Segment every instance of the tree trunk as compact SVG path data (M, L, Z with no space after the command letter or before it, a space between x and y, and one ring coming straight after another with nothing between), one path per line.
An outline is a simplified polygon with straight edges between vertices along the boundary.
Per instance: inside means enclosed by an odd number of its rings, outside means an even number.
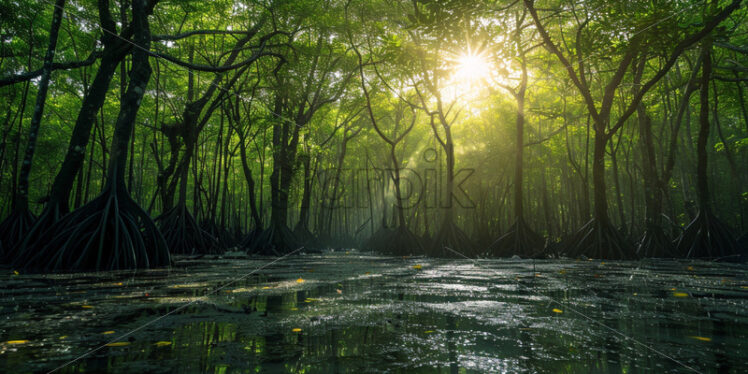
M28 210L28 200L29 178L37 141L48 90L49 84L58 36L65 0L55 0L52 23L50 28L48 48L45 55L43 69L37 92L36 102L28 133L28 140L22 165L20 171L18 186L18 193L16 197L16 209Z
M107 28L108 32L104 32L102 39L104 45L104 49L99 67L91 85L88 93L84 98L76 120L63 163L53 182L50 193L50 198L46 209L59 209L59 215L67 213L69 209L69 198L75 177L83 165L87 145L91 136L91 129L95 122L95 118L104 103L109 86L117 67L127 54L130 45L118 41L117 37L109 34L113 29ZM103 28L107 25L106 16L100 13L100 22ZM101 3L109 4L102 0L98 6L102 7Z

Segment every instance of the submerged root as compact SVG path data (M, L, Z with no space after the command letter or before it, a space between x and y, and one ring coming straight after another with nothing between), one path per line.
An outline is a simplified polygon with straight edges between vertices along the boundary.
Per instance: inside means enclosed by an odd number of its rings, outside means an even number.
M509 231L500 237L489 246L485 254L489 257L510 257L514 255L531 258L539 258L544 256L544 250L545 242L543 238L529 227L521 217L510 227Z
M219 252L219 248L217 240L211 235L199 226L184 204L178 204L177 206L161 214L156 220L169 248L170 253L183 255L206 254L214 254Z
M672 243L661 226L649 223L642 237L637 246L636 253L640 258L659 258L674 257L676 252Z
M678 254L687 258L713 259L724 260L739 260L741 256L745 257L745 254L727 226L722 222L709 210L702 209L686 228L677 241L676 248Z
M286 225L281 225L271 224L267 229L252 232L244 242L243 240L242 247L250 254L255 254L275 256L279 256L292 252L301 246L291 230Z
M170 259L165 240L149 216L125 193L109 186L102 194L82 207L75 210L41 232L38 239L34 241L27 240L19 247L20 255L14 262L14 266L30 271L49 272L72 271L98 271L153 268L169 265Z
M568 255L574 257L585 256L590 258L620 260L631 260L636 259L633 246L628 241L619 231L613 228L611 224L592 219L581 228L562 245L562 251Z
M21 243L28 235L35 223L37 219L28 209L14 209L11 213L0 225L0 261L5 262L10 261L16 256L14 248Z
M436 232L434 238L427 251L428 255L433 257L452 258L472 257L477 253L475 245L465 232L450 220L445 220L442 225L439 231Z

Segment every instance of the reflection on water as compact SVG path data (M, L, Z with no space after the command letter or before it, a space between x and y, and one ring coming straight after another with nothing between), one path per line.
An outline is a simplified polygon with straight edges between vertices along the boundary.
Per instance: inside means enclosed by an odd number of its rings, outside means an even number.
M0 372L28 373L49 371L142 325L170 312L168 316L63 368L60 372L172 373L370 373L480 373L484 372L625 373L707 372L736 373L748 371L748 270L744 265L685 262L515 261L483 260L477 265L469 261L374 257L354 253L291 257L231 284L269 259L208 259L182 262L174 269L143 272L34 276L7 274L0 276Z

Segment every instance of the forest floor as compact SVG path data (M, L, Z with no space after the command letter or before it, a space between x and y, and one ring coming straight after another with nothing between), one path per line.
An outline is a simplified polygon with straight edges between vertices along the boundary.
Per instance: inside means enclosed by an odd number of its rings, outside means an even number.
M46 372L64 365L58 372L179 373L324 373L347 372L433 373L532 372L574 373L597 372L656 373L705 372L746 372L748 359L748 269L745 265L667 260L628 262L561 260L455 260L381 257L353 251L292 256L270 264L273 258L225 257L182 258L169 270L47 275L26 275L5 271L0 277L0 372L17 373ZM71 363L75 359L98 347L96 351Z

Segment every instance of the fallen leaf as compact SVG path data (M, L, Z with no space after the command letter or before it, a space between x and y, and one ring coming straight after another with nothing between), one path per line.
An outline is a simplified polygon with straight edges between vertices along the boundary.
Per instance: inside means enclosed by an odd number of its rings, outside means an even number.
M15 271L14 269L13 274L17 276L17 275L21 274L16 270Z
M689 337L701 341L708 342L712 341L712 339L708 337L696 336L691 336Z
M412 268L416 270L420 270L422 269L422 265L419 264L411 266L414 267Z
M130 345L130 342L112 342L114 343L110 343L106 344L106 346L111 347L119 347L126 346Z
M113 284L116 286L123 286L123 283L122 282L118 282Z
M60 336L59 339L62 340L66 339L68 336L66 335L62 335L64 336Z
M81 307L85 309L91 309L94 307L90 305L82 305Z
M306 281L300 277L301 278L299 278L295 281L298 283L303 283Z
M264 286L264 287L261 288L263 289L268 289L272 288L268 286Z
M168 346L172 344L170 341L159 341L153 344L158 347Z
M687 270L692 271L694 270L693 266L689 266L688 265Z
M303 330L300 328L294 328L293 327L292 332L300 332Z
M430 334L435 332L432 330L428 330L424 332L427 334Z
M336 291L338 294L342 294L343 293L342 290L338 289L336 289Z
M369 275L372 273L370 272L365 272L365 275Z
M689 296L688 293L680 292L674 292L673 295L675 297L687 297Z
M563 269L558 272L561 274L565 274L566 273L565 270L563 270Z
M563 311L559 309L555 308L551 310L555 313L563 313Z
M29 342L29 340L8 340L10 341L6 341L6 344L14 345L19 344L25 344Z
M633 296L638 296L638 293L633 293Z
M102 334L107 335L115 333L115 331L111 330L109 331L105 331L100 334Z
M289 309L292 311L298 311L298 308L297 307L293 307Z

